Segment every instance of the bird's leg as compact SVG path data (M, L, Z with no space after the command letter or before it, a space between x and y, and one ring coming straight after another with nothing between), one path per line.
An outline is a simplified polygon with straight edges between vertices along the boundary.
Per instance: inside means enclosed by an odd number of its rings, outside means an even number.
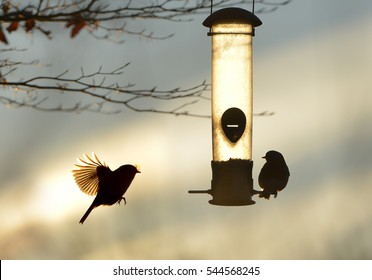
M121 197L118 201L119 206L122 199L123 201L124 199L124 204L126 204L126 200L125 197Z
M254 189L253 190L252 195L262 194L262 191L258 191Z

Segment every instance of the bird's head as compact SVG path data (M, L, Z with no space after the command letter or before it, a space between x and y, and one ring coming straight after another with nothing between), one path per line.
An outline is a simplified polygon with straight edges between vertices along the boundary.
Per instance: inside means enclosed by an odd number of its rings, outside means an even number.
M114 180L123 181L121 180L129 181L133 180L137 173L142 173L133 165L127 164L121 166L113 172Z
M284 160L284 158L282 154L276 151L272 150L268 151L264 157L261 157L267 160L265 161L271 161Z
M127 164L122 166L117 170L120 170L120 172L126 174L135 176L134 175L137 173L141 173L139 169L138 165L133 165Z

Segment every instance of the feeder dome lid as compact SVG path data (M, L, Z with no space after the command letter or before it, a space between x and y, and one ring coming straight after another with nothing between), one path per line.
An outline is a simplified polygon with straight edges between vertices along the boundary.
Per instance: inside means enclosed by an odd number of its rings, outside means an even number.
M217 11L213 13L206 18L202 24L207 27L211 28L213 24L220 23L246 23L250 24L254 27L258 26L262 24L261 20L254 14L246 10L239 8L231 7L233 8L225 8Z

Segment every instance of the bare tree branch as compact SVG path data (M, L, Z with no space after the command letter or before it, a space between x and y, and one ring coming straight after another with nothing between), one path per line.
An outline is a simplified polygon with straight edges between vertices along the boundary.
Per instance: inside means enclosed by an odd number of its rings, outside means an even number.
M0 17L0 22L9 23L8 27L16 23L8 32L13 32L17 30L20 22L27 32L38 31L51 38L51 32L43 27L49 23L64 23L66 28L71 28L71 37L75 37L82 29L86 30L96 38L115 40L118 33L132 35L140 36L153 39L166 39L173 35L155 36L152 31L140 30L135 30L134 27L128 27L128 22L135 20L150 20L181 21L191 20L193 15L200 14L207 14L210 10L211 0L200 0L196 1L182 0L135 1L116 1L114 2L94 0L85 0L31 1L25 5L23 1L9 0L2 2L1 7L3 13ZM261 0L256 0L256 4L261 6L255 13L262 13L273 12L279 7L288 4L291 0L279 0L275 1ZM251 0L215 0L214 5L215 9L231 6L251 3Z
M0 77L0 83L5 88L10 89L14 92L23 94L17 99L12 99L4 96L0 98L0 102L10 107L16 108L23 107L29 107L43 111L52 111L52 110L68 112L74 111L78 112L87 111L100 112L105 104L113 104L120 105L137 112L142 112L165 113L176 115L189 115L201 117L209 117L203 115L193 114L181 110L190 105L194 104L199 100L209 100L209 85L205 81L196 86L187 89L179 88L168 90L160 90L155 87L150 89L139 89L135 88L135 84L130 83L122 85L117 83L111 84L107 82L108 78L115 76L123 75L123 69L129 65L129 63L112 71L103 71L101 66L97 71L90 73L86 73L82 67L80 76L72 78L68 76L68 70L54 76L41 76L35 77L21 81L14 81L7 80L6 76L11 73L12 69ZM88 104L84 104L78 103L70 107L57 106L56 108L45 107L44 105L49 97L40 95L40 91L45 92L55 91L55 92L84 95L95 101ZM167 111L153 108L146 108L138 106L139 100L153 104L153 100L158 100L165 101L176 104L174 108ZM113 109L108 111L103 111L106 113L116 113L121 110ZM177 105L180 99L183 103L182 105Z
M210 85L204 81L199 84L188 88L162 89L155 87L148 89L141 88L132 83L120 84L114 82L124 75L124 69L128 67L128 63L114 70L104 71L102 67L91 73L86 73L82 67L80 75L73 75L67 70L53 76L37 75L31 78L16 80L11 80L21 68L43 66L38 60L26 61L18 61L11 58L12 54L26 50L11 47L0 49L0 86L3 90L0 96L0 103L12 108L27 107L42 111L73 112L79 113L85 111L108 113L117 113L125 108L138 112L145 112L202 117L210 117L206 115L191 113L187 110L196 103L204 100L209 101ZM29 33L39 32L52 40L53 36L51 25L63 23L65 29L69 29L71 38L78 36L83 29L95 38L113 41L120 43L124 34L138 36L153 39L167 39L173 34L157 35L145 29L137 29L129 23L135 20L159 20L177 22L191 20L197 14L206 14L210 12L210 0L190 0L118 1L90 0L31 0L27 2L18 0L3 0L0 6L0 44L7 44L11 41L12 33L22 31ZM255 0L260 7L255 13L262 13L275 11L279 7L289 4L290 0ZM56 92L62 96L66 95L83 97L84 101L80 101L72 105L51 105ZM237 5L249 4L252 0L214 0L214 9ZM159 105L155 108L145 104L159 104L163 101L167 106ZM271 113L263 112L258 115L268 115ZM108 105L117 105L107 110ZM9 57L4 60L3 56Z

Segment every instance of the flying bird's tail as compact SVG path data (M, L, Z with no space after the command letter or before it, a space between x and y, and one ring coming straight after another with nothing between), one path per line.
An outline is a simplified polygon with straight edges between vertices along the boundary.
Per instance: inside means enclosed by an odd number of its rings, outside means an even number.
M95 206L93 202L92 204L85 213L79 222L79 223L83 224L85 220L86 220L90 213L96 206Z

